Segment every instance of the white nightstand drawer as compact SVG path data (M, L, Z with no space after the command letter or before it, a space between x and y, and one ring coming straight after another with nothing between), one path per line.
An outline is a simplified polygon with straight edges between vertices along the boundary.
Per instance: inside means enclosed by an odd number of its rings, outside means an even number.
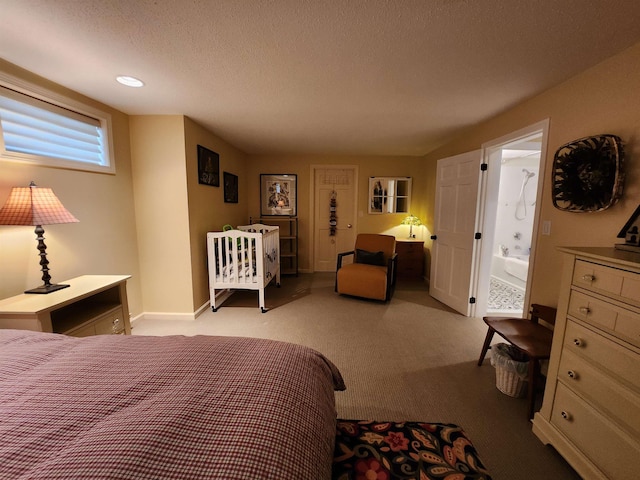
M98 335L107 334L122 334L125 330L125 324L122 309L119 308L102 316L94 322L96 334Z
M562 355L558 375L558 380L565 384L569 389L586 398L598 408L612 417L620 427L640 439L640 394L613 380L602 371L569 350L565 350Z
M628 384L634 390L640 390L640 356L635 352L609 340L587 328L568 319L564 341L564 348L574 353L617 377L617 379Z
M625 479L636 478L640 467L640 443L613 424L605 417L594 410L584 401L568 389L562 383L558 383L550 422L555 426L575 444L579 446L582 453L598 466L607 477L613 479Z

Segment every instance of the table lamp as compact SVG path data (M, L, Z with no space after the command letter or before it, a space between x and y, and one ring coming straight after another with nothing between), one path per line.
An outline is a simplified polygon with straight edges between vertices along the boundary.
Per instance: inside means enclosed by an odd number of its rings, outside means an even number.
M415 237L412 232L412 227L415 226L419 226L423 225L419 218L411 214L410 214L406 217L405 217L401 223L401 225L409 225L410 227L409 238L415 238Z
M68 287L70 285L56 284L51 284L48 266L49 262L46 255L46 246L44 242L44 230L42 225L53 224L74 223L79 221L69 212L65 208L50 188L41 188L36 186L32 181L28 187L13 187L7 201L0 211L0 225L23 225L35 226L36 238L38 242L37 248L40 253L40 261L43 285L33 289L25 291L25 293L46 294Z

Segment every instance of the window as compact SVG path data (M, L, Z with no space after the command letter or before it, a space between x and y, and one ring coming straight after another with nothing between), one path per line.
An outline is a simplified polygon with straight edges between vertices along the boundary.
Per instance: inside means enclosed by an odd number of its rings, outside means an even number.
M368 213L373 214L396 213L408 213L410 206L411 177L370 177L369 182L369 202Z
M20 161L55 167L94 171L106 173L115 173L115 165L111 158L110 139L110 116L107 114L31 85L25 87L25 82L8 82L4 76L0 76L0 159Z

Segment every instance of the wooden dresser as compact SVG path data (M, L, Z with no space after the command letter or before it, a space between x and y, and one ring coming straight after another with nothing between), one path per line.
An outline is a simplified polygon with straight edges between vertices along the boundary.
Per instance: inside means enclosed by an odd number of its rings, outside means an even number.
M126 280L131 277L127 275L85 275L62 282L70 287L47 294L23 294L0 300L0 328L22 329L66 334L80 337L103 334L130 334L131 330L126 290Z
M543 443L552 445L575 469L585 479L621 479L638 478L640 470L640 254L607 248L560 248L565 255L556 323L543 406L533 419L533 430Z
M401 279L408 279L421 280L423 276L424 256L424 242L415 240L396 240L397 266L397 277Z

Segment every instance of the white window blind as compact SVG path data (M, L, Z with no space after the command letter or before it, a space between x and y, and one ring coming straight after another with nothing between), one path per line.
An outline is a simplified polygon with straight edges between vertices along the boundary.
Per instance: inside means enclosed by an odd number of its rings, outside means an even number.
M34 156L53 160L53 167L57 158L63 162L60 166L69 166L70 161L85 165L109 167L109 158L106 153L105 142L101 121L99 120L28 95L0 86L0 132L2 136L4 155L10 158L22 157L27 160Z

